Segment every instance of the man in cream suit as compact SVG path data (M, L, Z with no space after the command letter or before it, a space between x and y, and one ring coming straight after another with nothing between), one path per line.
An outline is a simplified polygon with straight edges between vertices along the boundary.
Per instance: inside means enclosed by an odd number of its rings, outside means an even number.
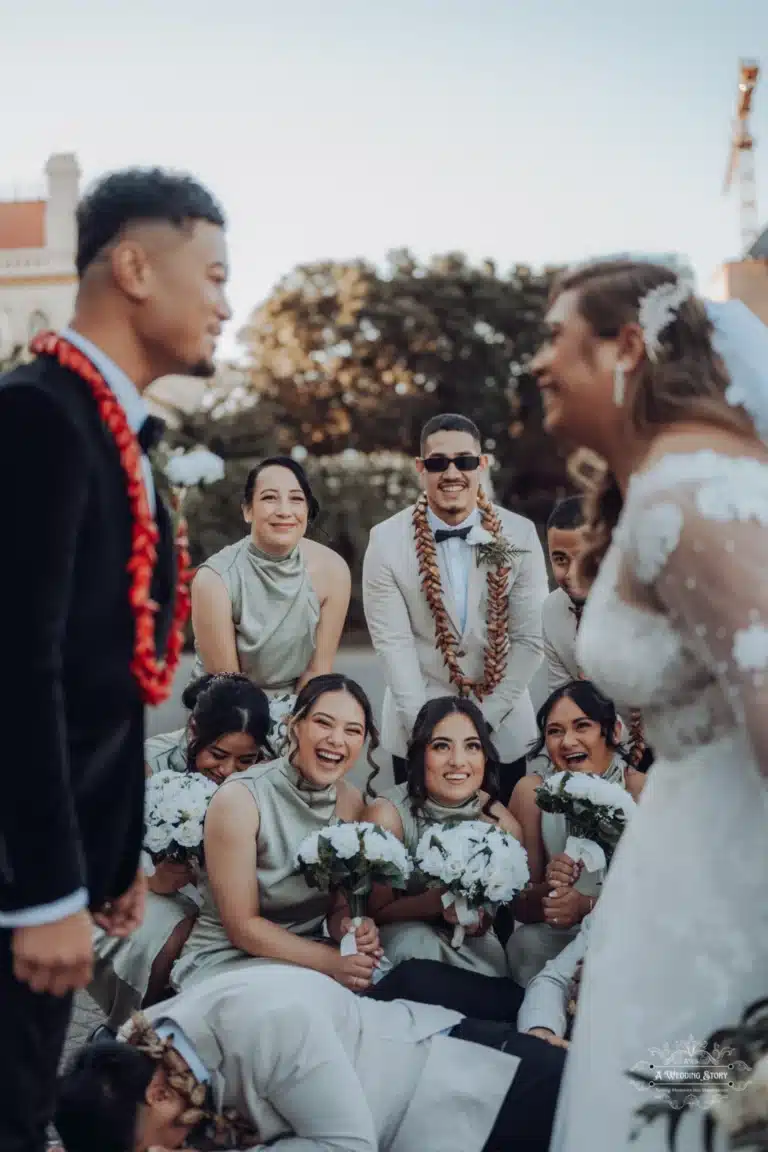
M547 1152L564 1054L535 1038L519 1036L512 1026L464 1019L456 1011L400 1000L385 1004L359 997L322 974L291 965L243 965L202 982L148 1012L156 1036L130 1036L134 1023L125 1027L128 1043L99 1041L79 1053L72 1069L61 1078L56 1125L68 1152L134 1152L179 1148L192 1138L188 1084L185 1097L171 1077L190 1072L192 1088L206 1084L208 1114L224 1115L233 1108L251 1130L236 1142L253 1150L274 1146L285 1152L493 1152L513 1147L521 1152ZM169 1038L175 1068L162 1065L156 1038Z
M579 552L582 546L582 533L584 522L581 498L569 497L556 504L547 522L547 539L550 563L558 587L545 599L542 614L544 650L547 663L548 689L550 693L563 685L581 677L576 654L576 635L585 598L574 577Z
M424 590L417 552L413 507L409 507L373 528L362 568L365 615L374 648L382 662L387 686L382 715L382 746L393 754L396 782L404 781L406 748L418 711L428 699L458 693L438 644L435 617ZM450 414L432 418L421 434L421 455L417 463L427 501L426 518L434 543L442 600L462 673L474 682L483 681L488 609L488 563L483 560L484 531L478 502L482 475L488 466L477 427L465 416ZM502 760L502 797L506 802L517 779L526 772L524 758L537 730L528 687L542 660L541 611L549 587L543 553L534 524L519 515L494 506L500 520L503 539L513 550L508 586L509 648L501 681L479 702Z

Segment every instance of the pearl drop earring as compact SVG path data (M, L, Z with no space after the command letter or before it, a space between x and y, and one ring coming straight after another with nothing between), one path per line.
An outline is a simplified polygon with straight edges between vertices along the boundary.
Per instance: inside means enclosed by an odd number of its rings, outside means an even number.
M623 364L619 361L614 368L613 397L615 405L619 407L623 405L625 393L625 369Z

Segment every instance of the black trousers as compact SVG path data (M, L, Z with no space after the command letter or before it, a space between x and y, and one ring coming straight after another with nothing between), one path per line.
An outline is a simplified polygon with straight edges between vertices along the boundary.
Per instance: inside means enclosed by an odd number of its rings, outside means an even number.
M438 961L413 959L400 963L366 994L371 998L386 1001L401 999L439 1006L459 1012L463 1015L475 1019L515 1025L525 991L510 979L502 977L493 977L454 967Z
M13 978L10 930L0 929L0 1152L42 1152L46 1145L48 1125L54 1113L57 1072L66 1037L72 1006L72 995L60 998L34 992Z
M520 1064L496 1118L492 1131L483 1148L483 1152L548 1152L564 1066L566 1051L536 1037L519 1033L510 1025L466 1018L452 1030L451 1035L463 1040L504 1051L520 1059Z
M514 788L520 779L526 774L527 766L527 759L523 757L511 762L500 764L500 783L499 798L500 802L507 806ZM405 783L407 779L407 761L403 758L393 755L392 760L395 783L400 784Z
M369 998L387 1001L404 999L441 1006L462 1013L466 1018L451 1031L454 1037L511 1053L521 1061L483 1152L547 1152L549 1145L566 1051L535 1037L518 1033L515 1024L525 991L508 978L486 976L430 960L410 960L400 964L367 994Z

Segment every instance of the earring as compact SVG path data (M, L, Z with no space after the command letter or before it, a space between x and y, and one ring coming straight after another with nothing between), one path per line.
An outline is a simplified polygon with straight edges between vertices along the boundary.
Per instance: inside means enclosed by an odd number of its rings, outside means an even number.
M625 369L623 363L618 362L614 369L613 392L613 399L616 406L620 407L623 405L625 393Z

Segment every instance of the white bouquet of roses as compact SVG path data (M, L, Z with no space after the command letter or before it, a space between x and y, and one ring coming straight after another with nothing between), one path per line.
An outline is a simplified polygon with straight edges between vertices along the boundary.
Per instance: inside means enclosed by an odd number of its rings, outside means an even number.
M413 864L403 844L391 833L372 823L364 822L349 822L331 826L310 834L301 843L297 851L297 868L310 886L325 892L342 892L348 902L354 927L360 925L374 884L380 883L402 891L406 888L413 869ZM357 952L354 928L341 943L341 952L348 955Z
M185 862L202 862L203 827L208 804L218 786L200 773L192 772L162 771L151 776L146 783L143 849L143 865L149 875L154 874L154 864L161 860Z
M565 815L570 834L563 851L575 861L581 861L589 872L605 869L609 863L619 839L636 807L634 800L618 783L607 781L598 775L565 771L549 776L536 791L536 803L543 811Z
M269 707L271 723L267 738L270 746L276 757L287 753L288 745L288 723L297 699L296 694L281 694L270 698Z
M454 905L458 921L451 943L456 949L463 944L466 928L479 923L481 909L493 914L502 905L510 903L527 884L530 877L526 852L513 836L494 825L481 821L463 821L429 827L420 838L416 853L416 865L421 880L429 887L446 889L442 898L444 909Z

